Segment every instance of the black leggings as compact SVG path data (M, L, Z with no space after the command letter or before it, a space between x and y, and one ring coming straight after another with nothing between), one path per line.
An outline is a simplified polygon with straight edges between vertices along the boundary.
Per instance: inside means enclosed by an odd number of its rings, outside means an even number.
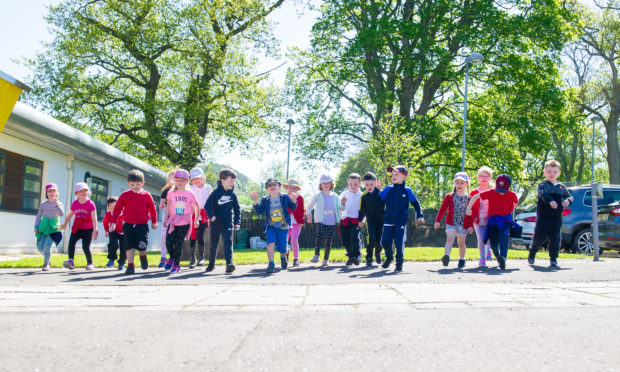
M374 248L376 256L379 256L382 250L381 241L382 232L383 228L383 221L381 220L377 221L367 218L368 240L366 250L367 254L366 257L367 261L373 261L373 248Z
M179 266L180 264L181 257L183 246L184 241L188 231L189 231L190 225L184 225L180 226L175 226L173 231L167 234L166 241L166 246L169 254L175 265Z
M82 240L82 249L86 257L88 264L92 264L92 257L90 249L92 238L93 228L89 229L79 229L74 233L72 232L70 236L69 243L68 251L69 259L72 260L74 259L76 243L80 240Z
M196 239L190 239L190 254L200 260L204 259L205 255L205 246L204 233L207 227L207 222L203 223L199 223L199 224L196 230ZM196 242L198 242L198 252L195 252Z
M315 255L318 256L320 255L320 250L323 246L324 250L324 259L328 261L329 257L333 238L335 234L336 229L336 225L325 225L321 223L317 223L317 234L315 244Z

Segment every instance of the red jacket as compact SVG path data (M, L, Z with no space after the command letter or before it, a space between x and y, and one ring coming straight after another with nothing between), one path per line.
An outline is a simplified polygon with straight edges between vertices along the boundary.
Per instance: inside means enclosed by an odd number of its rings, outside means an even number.
M479 222L479 210L481 199L479 199L473 204L472 209L472 215L471 215L473 223L478 224ZM480 193L478 189L476 188L470 192L470 198Z
M297 202L297 207L293 212L291 209L287 208L288 212L293 214L294 217L297 224L302 225L305 223L305 211L304 200L302 196L298 195L296 202Z
M451 192L446 195L438 212L435 222L439 223L442 219L445 212L447 211L446 220L446 224L454 225L453 218L453 193ZM467 229L473 226L473 212L471 217L466 215L464 221L463 228Z
M109 232L109 225L111 224L112 212L113 211L107 211L103 219L103 224L104 230L105 232ZM122 233L123 233L123 226L122 228L123 222L123 217L121 214L117 220L117 222L115 226L115 232Z
M125 222L132 225L148 224L150 214L152 224L157 222L157 214L152 196L149 192L143 190L139 193L134 192L131 190L127 190L120 195L118 199L112 214L111 221L114 224L122 213Z

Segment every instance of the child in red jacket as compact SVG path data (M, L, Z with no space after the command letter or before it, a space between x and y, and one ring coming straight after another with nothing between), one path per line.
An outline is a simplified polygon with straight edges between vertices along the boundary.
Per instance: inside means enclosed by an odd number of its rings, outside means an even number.
M450 259L450 253L452 249L455 237L459 248L459 257L458 268L462 270L465 266L465 261L466 247L465 242L467 234L472 234L473 230L472 223L472 217L465 214L469 199L468 191L469 181L469 176L464 172L457 172L454 178L454 190L446 195L436 217L434 228L438 229L444 214L447 210L446 221L446 232L447 238L445 246L445 254L442 259L443 266L448 266Z
M299 247L298 240L301 229L305 222L305 214L304 199L299 193L301 188L297 180L291 178L283 185L286 190L289 197L297 203L297 207L294 211L289 209L288 212L291 213L291 225L289 229L287 239L290 239L290 244L292 248L294 257L293 264L294 267L299 266ZM295 193L297 196L295 201L294 197Z
M111 196L107 198L107 211L103 219L103 224L105 235L109 239L108 248L108 256L107 254L108 262L105 267L114 268L114 261L118 258L118 270L125 270L126 255L122 225L123 221L123 216L121 215L118 219L114 230L110 231L110 227L112 215L115 206L118 199L116 196ZM117 250L120 253L117 255Z

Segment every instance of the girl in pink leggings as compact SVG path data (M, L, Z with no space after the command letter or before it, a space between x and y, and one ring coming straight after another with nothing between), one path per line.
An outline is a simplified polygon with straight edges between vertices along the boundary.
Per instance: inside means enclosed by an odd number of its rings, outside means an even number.
M488 200L477 200L472 208L474 220L474 229L476 233L480 257L479 267L486 267L486 261L492 261L493 259L490 246L490 240L485 244L483 240L488 219ZM477 175L479 186L470 193L470 198L479 193L485 192L493 188L490 184L493 174L493 170L487 166L483 166L478 171Z
M293 267L299 266L299 248L298 239L302 227L305 221L304 216L305 216L304 199L299 193L301 188L297 180L290 178L283 186L287 191L288 195L292 200L294 192L298 194L296 199L297 207L294 211L289 209L287 210L291 215L291 225L289 229L287 239L290 239L290 244L292 248L294 258L293 263Z

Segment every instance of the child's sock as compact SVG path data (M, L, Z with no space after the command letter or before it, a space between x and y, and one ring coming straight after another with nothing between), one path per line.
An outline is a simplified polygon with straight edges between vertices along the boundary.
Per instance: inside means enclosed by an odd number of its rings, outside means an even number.
M134 263L129 263L128 266L130 267L134 267Z
M269 264L271 264L275 265L275 261L269 261Z

